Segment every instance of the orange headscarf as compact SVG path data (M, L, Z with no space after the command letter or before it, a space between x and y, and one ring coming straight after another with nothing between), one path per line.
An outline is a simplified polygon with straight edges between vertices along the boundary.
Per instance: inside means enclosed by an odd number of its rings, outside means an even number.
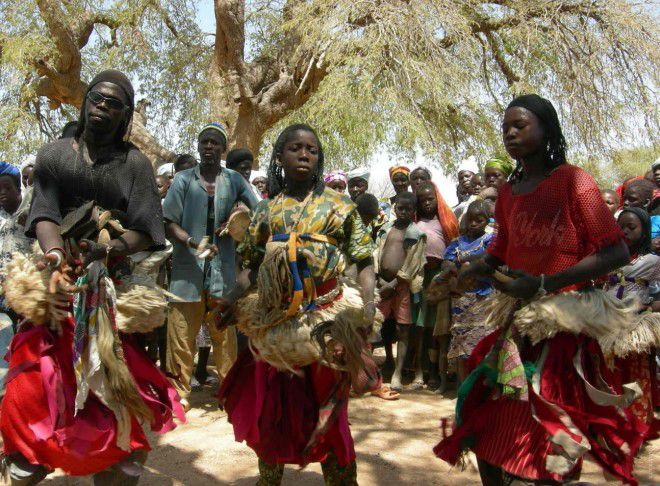
M389 168L389 175L391 180L395 175L399 174L403 174L407 176L409 176L410 172L409 168L405 166L394 166Z
M437 206L438 218L443 231L445 241L446 245L459 236L459 223L453 211L447 204L441 194L436 184L432 182L434 187L437 201Z

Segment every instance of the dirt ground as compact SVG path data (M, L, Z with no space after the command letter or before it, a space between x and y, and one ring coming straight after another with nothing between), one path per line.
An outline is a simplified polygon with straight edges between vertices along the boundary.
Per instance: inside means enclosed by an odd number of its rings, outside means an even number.
M464 471L450 467L433 455L432 448L440 439L439 418L452 415L455 399L454 393L443 397L427 391L405 391L399 401L388 402L369 396L350 400L350 419L358 457L358 479L361 485L426 485L470 485L479 483L476 471L470 468ZM254 485L257 479L257 458L250 448L234 441L232 427L227 421L226 414L218 409L211 388L193 393L191 402L193 407L188 414L188 421L166 435L152 438L154 448L147 462L147 470L139 484L146 486L231 484L243 486ZM660 441L656 441L646 447L637 463L636 472L641 484L660 484ZM299 486L323 486L323 480L319 464L313 464L301 471L292 466L287 467L283 484ZM607 480L593 463L587 463L580 484L617 484L612 480ZM54 473L43 484L53 485L76 485L89 484L88 479L71 479Z

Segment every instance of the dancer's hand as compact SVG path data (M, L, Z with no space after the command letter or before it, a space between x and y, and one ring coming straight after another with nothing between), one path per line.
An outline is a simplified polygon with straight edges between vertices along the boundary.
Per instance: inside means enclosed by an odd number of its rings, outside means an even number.
M236 309L235 302L225 298L220 298L218 299L213 299L213 307L209 312L209 316L218 330L224 329L230 325L235 325L236 315L235 311Z
M80 248L82 260L81 263L82 266L81 271L87 267L91 262L102 260L108 256L110 247L105 245L102 245L91 240L84 239L80 241L79 249Z
M497 280L493 280L494 287L504 293L512 297L528 300L535 296L539 291L541 283L541 278L518 270L512 270L507 275L514 278L507 282L501 282Z
M71 318L70 308L71 294L80 290L73 283L76 277L73 270L60 255L51 252L45 255L37 264L37 268L41 271L50 266L53 270L48 287L48 292L46 297L50 319L49 328L61 336L62 332L62 328L60 322Z
M74 270L66 261L64 257L59 258L53 251L43 256L37 263L37 268L41 271L47 268L51 268L52 272L48 286L48 290L49 294L56 294L60 293L67 296L80 290L75 284L76 276Z
M495 269L482 260L477 260L470 262L464 262L458 272L458 278L459 282L466 280L472 280L491 276Z

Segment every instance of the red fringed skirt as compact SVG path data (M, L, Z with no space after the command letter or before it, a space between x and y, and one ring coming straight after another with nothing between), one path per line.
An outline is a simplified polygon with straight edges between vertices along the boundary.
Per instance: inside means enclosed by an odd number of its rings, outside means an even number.
M479 459L501 468L509 474L530 480L546 480L565 481L580 475L581 459L568 464L561 455L569 450L574 457L580 457L587 449L603 468L627 483L637 484L633 474L633 460L649 427L633 417L630 411L619 407L599 405L590 397L583 379L579 375L573 359L577 356L585 381L610 392L621 392L606 385L615 382L606 365L597 342L586 337L563 333L536 345L521 347L520 354L523 363L534 363L540 366L536 371L539 393L535 392L530 382L528 401L503 397L487 373L480 375L471 388L459 390L465 395L454 431L434 448L436 455L451 464L455 464L464 449L471 449ZM472 370L483 371L484 360L502 333L498 330L483 339L474 350L468 363Z
M656 379L655 374L655 352L643 354L634 353L624 358L616 358L614 361L614 368L615 377L620 384L634 382L638 383L642 391L642 396L635 400L630 406L630 410L636 418L648 425L648 430L645 439L650 441L658 438L660 430L660 421L654 417L654 395L653 391Z
M0 411L0 430L4 439L4 455L19 453L31 463L42 465L49 469L60 468L68 475L79 476L97 473L128 457L133 450L150 449L145 433L136 419L132 420L130 436L130 452L116 447L117 424L114 414L91 392L83 409L73 416L76 387L72 353L73 321L63 321L61 337L45 326L25 323L10 344L6 392ZM121 335L123 349L127 365L137 385L142 398L153 413L152 430L163 433L175 428L173 415L185 422L185 416L177 394L165 377L134 342L131 335Z
M280 371L263 361L256 360L249 350L244 350L239 356L223 383L218 395L220 403L228 413L229 422L233 425L236 442L245 441L261 459L270 464L295 464L303 466L311 462L323 462L329 453L333 452L340 466L346 466L355 460L355 452L348 421L348 395L350 388L343 373L315 364L300 369L301 375ZM319 423L324 423L323 432L317 435ZM334 402L334 413L328 410Z

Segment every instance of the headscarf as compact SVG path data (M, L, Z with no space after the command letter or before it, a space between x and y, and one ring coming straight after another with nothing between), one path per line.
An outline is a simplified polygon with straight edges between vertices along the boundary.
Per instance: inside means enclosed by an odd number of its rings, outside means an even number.
M660 157L656 159L651 166L651 169L654 170L659 167L660 167Z
M624 212L629 212L635 214L641 222L642 226L642 237L640 240L636 249L638 255L644 255L652 252L651 229L651 225L649 213L644 209L636 207L628 207L623 209L619 215L619 219Z
M368 183L370 176L370 172L368 168L364 167L359 167L348 172L347 176L349 181L353 179L359 178L364 180Z
M508 105L507 109L514 107L522 107L532 112L539 118L544 128L548 143L548 151L547 155L555 167L566 162L566 154L565 156L566 144L557 113L554 107L550 101L535 94L528 94L517 97Z
M485 169L492 168L499 170L507 177L510 176L514 169L513 165L508 159L504 158L496 157L488 159L485 165Z
M396 174L403 174L409 177L410 171L409 167L403 166L394 166L389 168L389 172L390 180L392 180Z
M157 175L165 175L170 176L175 173L174 172L174 164L172 163L165 163L159 167L157 171Z
M20 171L15 165L8 163L5 161L1 161L0 164L0 176L8 175L10 176L19 177L20 179Z
M214 130L220 133L224 139L225 143L227 142L228 138L228 136L226 130L220 123L216 122L211 122L209 123L203 127L199 133L198 138L202 133L207 130Z
M324 177L324 183L327 184L334 181L342 181L347 184L348 182L348 177L345 171L341 170L336 170L332 171Z
M85 121L86 99L89 92L98 84L102 82L108 82L117 86L123 91L126 96L128 108L124 122L120 127L116 135L116 140L127 140L127 136L130 132L130 126L134 110L134 100L135 96L133 87L127 76L118 70L110 69L97 74L91 81L85 94L81 108L80 117L75 137L78 138L84 133Z

